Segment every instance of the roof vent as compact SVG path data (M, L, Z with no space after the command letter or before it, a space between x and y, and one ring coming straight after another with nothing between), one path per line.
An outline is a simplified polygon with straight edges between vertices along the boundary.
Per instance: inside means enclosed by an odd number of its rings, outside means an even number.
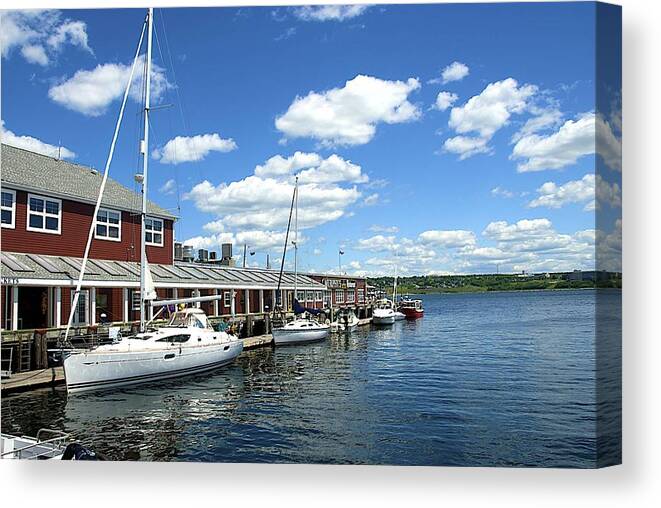
M99 171L94 168L92 168L91 167L90 172L95 175L99 175Z

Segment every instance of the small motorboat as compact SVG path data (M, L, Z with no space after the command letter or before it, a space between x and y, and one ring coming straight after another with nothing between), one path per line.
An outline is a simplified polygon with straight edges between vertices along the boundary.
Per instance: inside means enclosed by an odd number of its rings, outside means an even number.
M40 429L36 437L22 436L15 436L3 433L0 436L0 458L5 459L42 460L105 460L103 457L75 442L69 442L69 435L61 431L48 429Z
M336 319L330 326L331 330L335 333L343 332L346 333L350 333L356 330L360 322L358 318L355 314L353 310L349 309L340 309L337 314Z
M287 345L309 343L323 340L327 338L330 330L330 325L320 323L312 319L308 319L303 317L299 317L279 328L274 328L272 331L273 340L275 345Z
M422 300L418 299L411 299L407 297L400 301L398 310L405 315L406 319L415 319L423 317L424 313L424 309L422 305Z
M395 312L392 301L387 299L383 299L375 302L375 307L372 314L372 324L379 326L386 326L394 324L396 319Z

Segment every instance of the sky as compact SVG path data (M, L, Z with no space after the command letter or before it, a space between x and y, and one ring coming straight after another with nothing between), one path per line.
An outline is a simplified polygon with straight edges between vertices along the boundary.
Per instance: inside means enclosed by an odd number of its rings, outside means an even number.
M619 76L613 76L602 92L595 82L595 6L591 3L337 6L155 9L149 176L149 198L180 216L175 228L176 241L218 251L221 243L231 242L239 259L246 244L250 266L264 266L267 254L274 265L280 261L295 177L299 178L299 270L316 272L345 272L360 275L539 272L595 268L595 241L603 250L599 267L618 270L621 245L621 101ZM2 16L2 142L103 169L146 12L142 9L108 10L12 11ZM140 172L141 72L135 74L110 176L136 191L133 175Z

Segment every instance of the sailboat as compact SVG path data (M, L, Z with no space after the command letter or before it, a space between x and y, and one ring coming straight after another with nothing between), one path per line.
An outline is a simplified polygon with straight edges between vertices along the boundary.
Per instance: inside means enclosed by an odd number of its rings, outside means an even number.
M163 309L170 305L216 299L220 296L202 297L158 301L147 259L144 233L147 207L148 145L149 129L150 85L153 21L153 9L149 8L131 70L104 175L97 200L94 216L98 213L118 132L143 38L147 29L147 47L145 80L144 137L141 143L143 158L143 170L138 180L142 186L140 289L140 330L135 335L123 338L116 343L104 345L86 351L72 350L63 362L67 389L69 393L112 388L206 372L231 363L242 352L243 344L237 337L224 332L215 332L203 311L198 308L188 308L174 313L166 326L158 328L148 326L145 313L147 305ZM65 334L67 340L83 279L95 225L93 219Z
M282 277L286 252L292 209L295 209L294 248L294 275L295 281L294 288L294 312L303 311L303 313L299 315L293 320L285 324L281 327L274 328L272 331L273 340L275 345L286 345L306 343L320 341L326 339L330 330L330 325L321 323L309 317L300 317L304 314L310 314L307 310L301 307L297 299L297 283L298 279L297 275L298 225L298 177L296 177L289 222L286 236L278 286Z

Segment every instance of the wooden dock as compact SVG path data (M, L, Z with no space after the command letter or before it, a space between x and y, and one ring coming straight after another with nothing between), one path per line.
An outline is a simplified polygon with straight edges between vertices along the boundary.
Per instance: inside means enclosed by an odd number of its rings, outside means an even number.
M44 369L15 373L10 378L2 379L0 386L2 395L16 392L27 391L39 388L56 386L64 383L65 379L63 368L61 366ZM264 347L272 346L273 340L271 333L259 336L243 338L243 350L249 350Z

